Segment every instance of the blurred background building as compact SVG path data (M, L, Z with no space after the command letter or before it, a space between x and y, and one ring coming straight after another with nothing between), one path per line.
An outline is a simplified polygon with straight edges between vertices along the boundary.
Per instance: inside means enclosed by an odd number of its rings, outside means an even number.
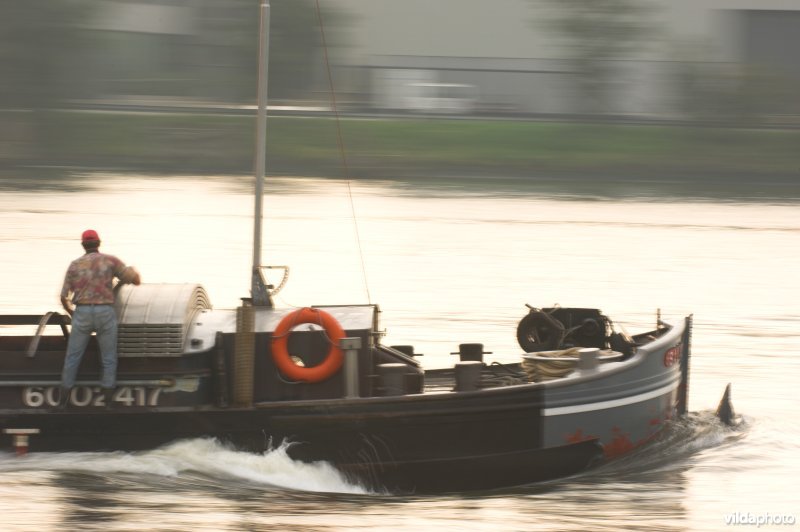
M511 0L493 3L474 0L407 0L403 2L347 0L348 11L359 14L352 39L353 51L348 61L369 70L367 88L372 106L413 109L428 108L414 98L419 92L419 84L442 84L441 96L468 99L472 111L545 114L593 113L675 118L690 115L739 115L744 112L796 114L799 110L797 94L800 65L800 3L795 0Z
M327 45L324 49L314 0L271 0L270 105L309 110L326 108L332 100L323 56L329 55L337 99L343 113L417 113L511 117L555 116L727 123L797 125L800 108L800 2L792 0L458 0L319 0ZM258 0L0 0L0 160L46 144L59 131L43 110L121 108L133 110L195 108L217 112L250 112L255 99Z
M796 91L800 73L800 3L793 0L407 0L321 0L337 93L350 109L461 113L557 114L590 113L667 117L701 112L724 113L727 107L769 113L797 113ZM2 106L7 108L57 102L168 102L172 100L234 104L253 103L257 13L257 0L2 0ZM313 0L272 0L271 95L276 100L322 104L329 99L318 25Z

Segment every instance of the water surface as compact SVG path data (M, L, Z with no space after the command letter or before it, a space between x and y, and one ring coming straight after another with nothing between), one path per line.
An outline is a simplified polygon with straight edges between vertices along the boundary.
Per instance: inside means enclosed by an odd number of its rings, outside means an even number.
M731 513L800 517L796 493L800 462L796 383L800 370L800 208L797 195L776 189L670 191L669 183L650 189L628 184L561 189L503 180L350 182L307 178L270 179L264 201L263 263L291 266L290 281L277 298L277 305L379 303L387 344L413 344L428 367L451 366L459 342L483 342L490 360L517 361L521 352L515 340L515 326L529 304L598 307L631 333L654 326L658 309L666 319L695 314L694 343L689 403L692 415L635 455L567 480L494 492L410 498L370 492L345 480L325 464L301 464L289 460L281 448L262 455L242 454L205 439L179 443L146 453L40 454L18 459L7 453L0 455L0 512L5 529L32 530L190 530L351 530L356 529L551 530L721 530ZM4 313L41 313L59 308L58 294L67 264L81 253L78 235L89 226L100 233L103 249L138 267L145 282L201 282L216 308L232 308L248 293L253 234L251 180L233 176L194 178L94 175L62 185L51 183L31 189L7 181L0 191L0 303ZM733 383L734 406L744 421L735 431L720 426L711 415L728 381Z

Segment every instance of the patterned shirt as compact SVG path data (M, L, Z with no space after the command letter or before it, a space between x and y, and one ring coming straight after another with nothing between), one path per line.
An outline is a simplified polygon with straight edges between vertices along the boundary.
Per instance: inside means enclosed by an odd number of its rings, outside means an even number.
M72 303L77 304L114 304L114 297L112 282L114 277L120 278L127 267L118 257L97 252L89 252L71 262L66 273L60 296L66 299L72 292Z

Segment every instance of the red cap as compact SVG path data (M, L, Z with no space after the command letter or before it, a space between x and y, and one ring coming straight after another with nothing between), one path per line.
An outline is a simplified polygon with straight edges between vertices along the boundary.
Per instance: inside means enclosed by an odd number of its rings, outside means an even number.
M99 241L100 239L96 231L91 229L88 229L82 233L82 242L93 241Z

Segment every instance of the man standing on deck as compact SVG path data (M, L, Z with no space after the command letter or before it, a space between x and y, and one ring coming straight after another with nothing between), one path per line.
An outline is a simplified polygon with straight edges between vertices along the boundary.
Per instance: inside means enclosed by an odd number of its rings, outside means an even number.
M82 245L86 253L72 262L68 267L61 292L62 306L72 318L72 329L69 337L62 375L59 408L66 408L71 390L74 386L79 366L92 333L96 333L98 344L100 349L103 370L101 382L106 406L110 408L116 381L117 357L117 319L113 306L115 298L112 283L114 276L122 283L140 284L140 274L132 267L128 267L117 257L99 252L100 240L96 231L89 229L82 233Z

